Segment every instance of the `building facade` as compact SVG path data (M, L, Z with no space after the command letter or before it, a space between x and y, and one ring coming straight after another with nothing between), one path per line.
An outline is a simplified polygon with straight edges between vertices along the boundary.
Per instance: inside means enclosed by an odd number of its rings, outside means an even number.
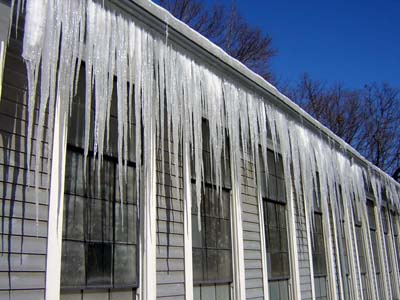
M400 299L400 185L294 104L275 88L161 8L146 0L70 1L0 0L0 96L0 142L1 220L0 299L86 300L91 299L288 299Z

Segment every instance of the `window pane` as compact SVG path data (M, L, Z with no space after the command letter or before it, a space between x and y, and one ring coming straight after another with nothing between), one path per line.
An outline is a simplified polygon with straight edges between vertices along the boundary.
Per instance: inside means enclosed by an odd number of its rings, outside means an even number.
M221 280L230 280L232 277L232 268L231 251L229 250L219 250L218 253L218 278Z
M136 243L136 206L132 205L123 205L123 211L121 211L121 207L120 203L115 203L115 240L119 242ZM122 215L123 212L123 217Z
M216 297L216 293L215 286L213 285L209 286L201 286L201 299L203 300L207 299L208 300L216 300L215 295Z
M88 232L88 239L92 241L112 241L113 237L112 222L112 203L108 201L88 199L88 207L87 207L89 219L87 220Z
M218 279L218 269L217 271L218 265L218 251L216 250L207 249L206 252L207 257L206 258L207 273L207 277L206 279L210 281L214 281Z
M204 223L205 229L206 248L216 248L217 246L217 237L216 232L217 234L217 228L219 227L219 223L218 219L214 218L205 217L204 219L205 221L205 225Z
M65 193L83 196L85 195L85 189L83 171L83 155L76 153L72 152L68 152L67 157L66 163L65 178Z
M193 258L193 280L196 282L205 280L204 279L203 270L203 265L204 267L205 260L203 257L203 251L205 251L206 250L198 249L194 249L192 250Z
M279 281L280 293L280 300L289 300L289 294L288 285L288 281L286 280L281 280L283 281Z
M228 220L219 219L219 228L217 236L218 240L217 239L217 244L219 249L230 249L231 247L230 227L230 221Z
M134 285L136 282L136 274L135 270L136 260L136 247L133 245L115 245L114 264L114 281L116 286L127 285Z
M86 261L87 279L87 283L89 286L106 285L106 286L111 285L112 257L112 249L111 244L99 243L87 243L87 257Z
M84 240L84 229L83 225L84 221L84 203L85 199L78 196L69 195L65 195L64 200L64 207L63 234L65 239L71 239Z
M197 215L192 215L192 247L199 248L201 248L203 245L203 238L202 236L204 232L204 228L200 231L198 227L198 219Z
M279 291L280 293L279 281L271 281L273 282L269 282L269 297L271 300L274 299L279 299Z
M61 274L61 282L63 287L81 286L85 286L85 270L84 243L78 242L67 241L63 241L62 255Z
M230 298L230 288L229 284L224 284L220 285L216 285L216 299L221 300L229 300Z

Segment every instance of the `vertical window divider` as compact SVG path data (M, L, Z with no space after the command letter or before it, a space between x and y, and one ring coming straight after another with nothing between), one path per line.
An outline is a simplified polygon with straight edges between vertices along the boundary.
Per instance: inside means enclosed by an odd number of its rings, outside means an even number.
M46 279L45 299L60 300L61 264L62 234L64 195L65 167L67 148L67 114L62 109L61 99L58 97L56 102L53 135L53 146L51 160L51 177L50 182L49 205L48 233L46 267Z

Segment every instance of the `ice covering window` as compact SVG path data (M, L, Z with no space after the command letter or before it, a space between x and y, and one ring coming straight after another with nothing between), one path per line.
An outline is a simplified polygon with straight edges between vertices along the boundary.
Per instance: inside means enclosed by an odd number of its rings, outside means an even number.
M99 158L92 153L93 147L91 144L86 167L84 169L84 157L82 128L83 124L83 96L78 95L74 100L72 107L72 112L69 122L69 134L66 166L63 225L62 263L61 272L61 288L66 289L109 288L135 288L138 282L137 273L137 198L135 164L131 160L127 162L126 181L122 183L123 189L122 198L119 190L118 171L119 165L115 152L117 147L116 142L116 132L117 116L112 112L109 124L110 139L105 144L105 151L99 171ZM115 110L114 101L110 110ZM132 152L129 157L133 157Z
M194 299L217 299L226 300L231 299L230 292L230 285L233 281L232 268L231 222L230 221L230 185L229 152L225 150L223 159L225 167L223 169L223 186L219 187L214 184L208 133L206 121L203 124L203 151L204 173L205 180L203 181L202 198L200 211L197 210L196 200L195 185L193 181L192 188L192 227L193 269ZM201 230L199 230L198 217L198 213L200 213Z
M315 296L315 300L323 300L328 299L327 292L327 269L326 262L325 245L323 227L323 216L321 208L321 202L319 189L318 188L314 190L314 221L312 230L313 232L313 245L312 249L313 263L314 278ZM319 183L315 186L319 187Z

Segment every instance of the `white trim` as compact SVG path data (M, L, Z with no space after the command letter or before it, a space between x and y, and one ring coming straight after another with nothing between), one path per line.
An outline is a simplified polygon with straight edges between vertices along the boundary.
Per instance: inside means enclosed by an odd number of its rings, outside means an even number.
M261 191L258 191L258 198L259 222L261 250L262 270L263 280L264 300L269 300L269 287L268 278L267 259L266 242L265 225L265 221L263 207L263 201L264 201L261 194Z
M192 222L191 207L192 203L191 194L191 183L190 160L189 146L185 143L184 148L183 166L184 190L184 257L185 279L185 299L189 300L193 299L193 275L192 252Z
M292 189L290 183L289 188L286 184L286 189L291 189L285 194L289 196L287 203L287 210L289 235L290 239L289 242L290 256L291 266L292 264L291 271L292 285L290 288L289 292L293 292L293 298L291 297L288 299L301 299L300 278L300 272L298 258L297 236L296 223L296 216L294 204L295 204L295 200Z
M6 45L5 41L1 41L0 46L0 104L1 102L2 89L3 79L3 75L5 63L6 51Z
M143 173L144 188L142 193L143 197L143 201L140 202L141 218L142 220L140 225L142 226L140 239L141 243L140 249L141 267L141 274L139 288L139 300L155 300L157 287L156 282L156 226L157 221L156 208L156 136L154 120L152 116L150 124L150 128L145 129L145 133L149 137L148 141L149 145L145 149L151 149L145 154L144 163L146 166ZM146 109L151 109L151 107L147 107Z
M307 201L305 201L303 197L302 199L298 199L298 201L303 201L304 205L304 210L306 225L307 235L308 245L309 267L310 265L310 275L311 289L312 299L315 300L315 293L314 276L312 250L312 246L311 231L310 222L308 214Z
M236 300L245 299L245 277L244 258L243 235L242 210L241 206L240 187L239 187L234 168L232 166L231 170L232 186L232 198L231 213L232 243L233 281L233 299ZM235 170L240 172L242 170ZM239 158L232 158L235 159L241 159Z
M48 237L47 244L46 282L45 297L46 300L56 300L60 299L61 260L62 242L62 231L63 213L64 191L65 167L67 137L66 114L60 110L63 108L59 97L56 104L54 129L53 136L53 146L51 162L51 175L49 201Z

